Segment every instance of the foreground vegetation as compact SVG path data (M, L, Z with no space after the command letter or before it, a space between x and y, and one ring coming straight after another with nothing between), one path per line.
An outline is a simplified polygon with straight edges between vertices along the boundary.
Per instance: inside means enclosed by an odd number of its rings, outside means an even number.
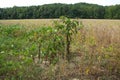
M98 23L102 25L98 26L93 26L93 24L87 25L84 26L81 22L80 26L79 27L77 22L69 19L65 20L65 22L63 18L63 21L61 21L55 22L54 27L40 26L42 27L36 27L29 29L27 29L31 27L26 27L19 25L0 25L0 76L0 80L53 80L70 80L74 79L85 80L119 80L120 78L120 66L120 34L120 24L115 25L111 26L112 24L107 25L103 25L98 21ZM77 27L74 29L77 29L77 33L71 35L70 54L69 53L70 59L69 63L68 60L64 58L64 54L66 50L66 45L65 47L66 42L64 28L61 28L64 26L69 23L70 24L74 22Z

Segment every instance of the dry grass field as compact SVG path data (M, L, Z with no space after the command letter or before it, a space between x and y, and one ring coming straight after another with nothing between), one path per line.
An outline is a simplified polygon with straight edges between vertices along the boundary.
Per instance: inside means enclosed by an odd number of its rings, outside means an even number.
M79 21L83 23L84 27L80 30L76 36L73 36L74 38L71 48L71 54L73 55L70 63L66 63L65 61L61 60L61 62L55 66L46 67L46 68L41 74L42 78L38 75L40 74L33 74L34 76L34 80L40 79L45 80L120 80L120 20L112 20L94 19L78 19ZM57 19L26 19L24 20L0 20L0 24L5 25L20 25L24 26L28 29L33 29L42 26L54 26L53 21ZM30 69L29 72L32 72ZM52 67L52 71L51 69Z
M43 25L47 26L51 26L52 25L54 20L58 20L56 19L20 19L22 20L18 19L19 20L15 19L17 20L12 19L14 20L0 20L0 24L8 25L15 24L27 26L34 26L32 27L41 26L45 26ZM79 19L77 20L82 21L85 26L108 26L109 27L116 26L120 27L120 20L116 20L102 19Z

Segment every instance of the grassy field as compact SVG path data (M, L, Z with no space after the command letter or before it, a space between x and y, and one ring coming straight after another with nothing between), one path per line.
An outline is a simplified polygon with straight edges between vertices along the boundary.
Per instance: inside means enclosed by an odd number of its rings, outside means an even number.
M84 27L83 28L79 30L78 34L75 36L73 36L73 39L71 47L71 52L72 58L71 56L71 61L68 63L64 60L61 59L58 64L54 65L50 65L47 63L43 64L37 63L36 64L37 60L32 64L28 66L27 66L24 64L23 63L24 67L22 69L23 73L19 73L20 67L18 71L13 69L14 71L23 77L22 80L68 80L120 80L120 20L113 20L93 19L78 19L79 21L83 23ZM25 48L25 46L29 44L31 42L27 42L27 37L23 41L21 35L24 34L28 34L25 32L32 30L39 28L39 27L54 26L54 24L53 22L58 19L27 19L23 20L0 20L0 22L1 26L7 26L12 27L9 25L24 26L17 31L14 31L14 33L10 33L11 35L9 36L16 34L17 38L15 37L16 45L17 46L22 45L22 49L21 50ZM12 48L8 50L7 46L10 41L4 45L1 45L0 53L4 53L3 50L13 51L11 50L15 48ZM2 30L2 27L0 27L0 28L2 32L0 36L3 37L4 30ZM20 54L19 57L16 57L15 60L20 58ZM19 50L19 46L18 48L16 47L15 50ZM16 52L21 54L22 52L22 51L18 51L20 52ZM10 72L14 75L16 74L14 72ZM2 44L2 37L0 41L1 44ZM16 77L12 79L12 80L16 80ZM11 76L9 73L8 76ZM3 73L0 74L1 76ZM26 53L27 52L23 52L24 53ZM13 43L15 42L10 42ZM23 60L25 59L20 59ZM2 78L0 79L1 80L2 80Z

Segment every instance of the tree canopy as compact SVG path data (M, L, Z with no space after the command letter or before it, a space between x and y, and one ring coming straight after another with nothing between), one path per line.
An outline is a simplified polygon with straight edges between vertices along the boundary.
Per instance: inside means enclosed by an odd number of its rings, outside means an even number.
M21 7L13 6L15 7L9 8L0 8L0 19L33 19L50 18L59 18L61 16L66 16L70 18L75 18L92 19L120 19L120 5L104 6L99 5L95 4L81 3L71 4L67 4L55 3L53 4L48 4L37 6Z

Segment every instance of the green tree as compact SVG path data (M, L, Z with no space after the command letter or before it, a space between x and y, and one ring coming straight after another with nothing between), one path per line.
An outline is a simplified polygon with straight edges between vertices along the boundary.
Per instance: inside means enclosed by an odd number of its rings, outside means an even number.
M63 58L67 58L68 61L70 61L70 47L72 39L72 35L77 33L78 29L77 29L79 25L79 22L78 21L72 20L66 17L62 16L61 18L61 22L57 23L59 22L55 22L55 26L57 29L60 34L61 32L61 35L63 35L65 42L65 52L64 56L66 56Z

